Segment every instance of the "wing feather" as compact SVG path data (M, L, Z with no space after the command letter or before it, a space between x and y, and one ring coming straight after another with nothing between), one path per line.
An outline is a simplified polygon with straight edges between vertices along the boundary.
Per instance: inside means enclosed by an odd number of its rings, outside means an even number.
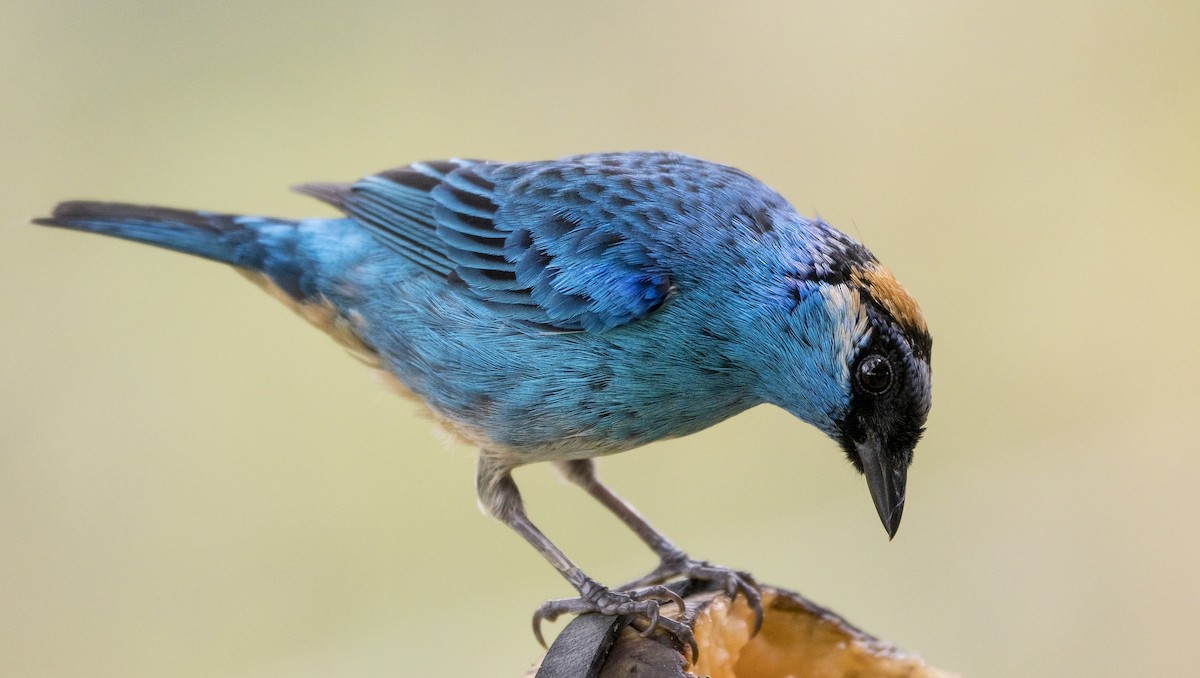
M646 195L650 182L638 178L636 169L570 160L543 163L505 164L458 160L419 163L369 176L352 185L309 184L297 189L339 207L399 255L435 275L505 319L563 331L605 331L647 316L664 303L671 288L671 276L656 260L648 236L657 225L646 215L665 216L663 208L638 209L654 196Z

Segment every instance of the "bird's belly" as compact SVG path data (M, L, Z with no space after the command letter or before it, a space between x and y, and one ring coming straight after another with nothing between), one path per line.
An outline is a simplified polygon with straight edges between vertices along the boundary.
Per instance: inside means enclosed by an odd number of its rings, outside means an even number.
M355 328L381 357L380 367L391 373L401 387L421 400L442 424L469 442L512 459L513 463L586 458L627 450L653 441L690 434L714 424L757 403L728 376L706 369L672 350L668 328L652 322L603 333L558 333L538 331L500 319L426 275L399 275L387 290L362 284L349 286L364 292L357 299L341 298L340 308L356 319Z
M443 409L422 398L442 423L462 437L494 453L501 453L515 464L552 460L584 459L622 452L651 442L683 436L699 431L741 411L745 407L714 407L700 409L665 396L653 404L638 408L621 398L610 400L592 397L572 398L554 390L547 390L540 397L527 391L519 399L509 400L502 395L487 399L484 408L468 411Z
M398 381L423 401L441 422L462 437L483 448L503 453L515 463L587 458L624 451L654 441L683 436L708 427L753 405L738 389L706 382L694 376L658 369L654 363L595 346L513 347L496 348L475 343L471 360L430 360L427 354L420 361L391 366ZM476 363L479 355L493 351L502 355L485 365Z

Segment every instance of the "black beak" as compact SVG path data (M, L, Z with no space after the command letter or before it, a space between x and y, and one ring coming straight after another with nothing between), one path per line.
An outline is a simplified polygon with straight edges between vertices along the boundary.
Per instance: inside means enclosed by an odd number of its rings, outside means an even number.
M885 462L880 441L873 439L856 445L856 450L861 460L869 489L878 514L890 539L895 535L900 524L904 506L907 468L894 468Z

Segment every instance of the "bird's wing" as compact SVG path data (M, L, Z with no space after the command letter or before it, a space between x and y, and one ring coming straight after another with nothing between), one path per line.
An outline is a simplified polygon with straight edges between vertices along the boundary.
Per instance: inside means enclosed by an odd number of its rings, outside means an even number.
M665 217L661 209L649 217L644 209L632 209L641 197L608 173L565 161L516 165L455 160L442 162L419 163L369 176L352 185L313 184L297 187L299 191L332 203L371 231L392 250L484 304L503 318L561 331L604 331L645 317L664 303L671 288L671 276L660 264L648 244L649 219Z

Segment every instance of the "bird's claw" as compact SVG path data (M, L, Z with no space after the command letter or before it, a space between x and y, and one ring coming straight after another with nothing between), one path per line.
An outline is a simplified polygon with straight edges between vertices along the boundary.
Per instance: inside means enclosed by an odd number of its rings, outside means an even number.
M645 576L618 588L618 591L632 590L651 585L661 584L675 577L685 577L695 580L715 582L731 600L735 600L738 594L743 595L748 605L754 613L755 621L752 631L752 638L762 627L764 615L759 587L753 576L749 572L735 570L703 561L695 560L681 554L679 557L664 559L657 568Z
M649 636L656 629L661 629L672 636L689 650L689 661L696 662L699 653L698 644L691 629L685 623L669 618L659 618L656 623L649 623L646 629L639 631L643 637ZM635 621L630 624L637 628Z
M685 624L664 616L659 612L663 604L675 604L681 615L686 609L684 600L669 588L658 584L632 590L613 591L601 586L588 589L581 597L546 601L533 615L532 624L535 637L542 646L547 647L540 628L542 621L553 621L563 614L582 614L594 612L610 616L632 615L634 624L645 638L661 628L691 650L693 661L698 654L698 647L691 631Z

